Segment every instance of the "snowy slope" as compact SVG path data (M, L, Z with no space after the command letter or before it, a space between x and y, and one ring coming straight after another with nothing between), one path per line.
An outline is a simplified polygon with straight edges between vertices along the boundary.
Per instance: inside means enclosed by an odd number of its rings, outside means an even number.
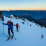
M39 24L39 28L35 23L29 22L27 19L26 22L20 19L12 19L4 16L4 21L5 19L4 23L7 23L8 20L11 20L14 24L19 23L20 27L19 32L16 31L16 27L14 26L13 25L14 29L13 29L15 37L11 40L11 39L8 41L5 40L8 38L8 26L6 25L4 25L4 33L6 34L3 34L3 24L2 23L4 22L0 21L0 46L46 46L46 28L44 27L41 28ZM41 38L41 34L42 35L44 36L42 40ZM25 22L25 24L22 24L22 22ZM16 41L15 39L16 36ZM27 24L28 22L28 26ZM31 27L30 25L31 23Z

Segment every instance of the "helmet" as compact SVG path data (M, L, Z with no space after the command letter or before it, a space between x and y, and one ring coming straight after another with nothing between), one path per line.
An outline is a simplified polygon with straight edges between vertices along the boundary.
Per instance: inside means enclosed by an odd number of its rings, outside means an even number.
M17 24L18 26L18 23Z
M7 23L10 23L8 20Z

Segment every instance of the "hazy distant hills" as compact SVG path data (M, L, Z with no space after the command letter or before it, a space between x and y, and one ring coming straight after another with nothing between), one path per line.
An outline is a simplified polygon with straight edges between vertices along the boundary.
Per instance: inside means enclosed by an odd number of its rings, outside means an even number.
M44 25L45 27L46 25L46 17L43 18L39 19L36 20L36 21Z
M46 17L46 9L45 11L41 11L37 10L38 11L34 10L36 11L32 10L13 10L15 11L11 10L9 11L3 11L3 15L6 16L11 16L9 15L14 14L18 16L22 16L23 14L27 14L31 15L31 17L35 19L39 19L45 17Z
M46 26L46 17L41 18L39 19L35 19L31 17L31 16L27 14L24 14L20 17L24 17L28 19L32 20L41 24L45 26Z
M23 17L31 20L35 20L35 19L31 17L32 16L28 14L24 14L20 17Z
M9 11L2 11L4 16L10 16L12 14L22 17L29 18L27 19L33 20L44 25L46 25L46 10L41 11L43 10L38 11L40 10L13 10L15 11L11 10Z

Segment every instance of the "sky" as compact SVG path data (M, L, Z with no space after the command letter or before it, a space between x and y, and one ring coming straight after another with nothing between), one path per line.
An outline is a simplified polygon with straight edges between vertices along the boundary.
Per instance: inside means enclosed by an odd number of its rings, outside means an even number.
M46 10L46 0L0 0L0 10Z

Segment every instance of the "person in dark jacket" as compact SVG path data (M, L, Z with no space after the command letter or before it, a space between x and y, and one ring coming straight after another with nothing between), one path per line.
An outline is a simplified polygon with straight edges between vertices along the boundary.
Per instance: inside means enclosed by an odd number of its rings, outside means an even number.
M13 28L12 22L11 24L10 21L6 21L8 22L6 23L7 24L3 23L4 25L8 25L8 33L10 37L10 29L12 33L12 35L14 35Z
M18 25L19 27L20 29L20 26L18 24L18 23L15 25L13 25L17 27L16 28L18 33Z

